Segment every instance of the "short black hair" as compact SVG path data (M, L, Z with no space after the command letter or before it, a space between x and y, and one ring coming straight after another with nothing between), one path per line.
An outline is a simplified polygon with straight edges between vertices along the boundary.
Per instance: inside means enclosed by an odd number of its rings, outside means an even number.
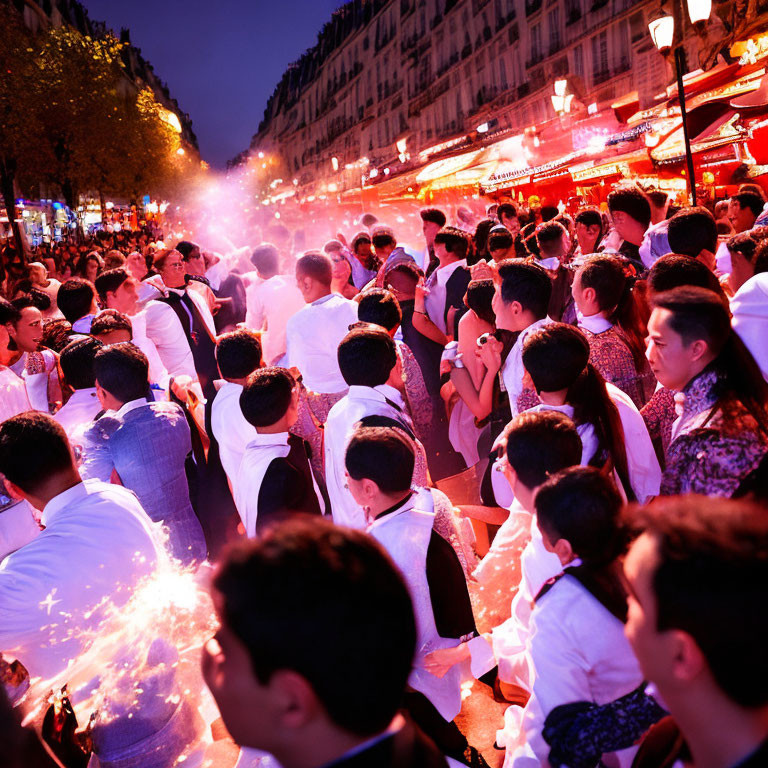
M495 325L495 314L492 307L492 302L495 291L492 279L484 279L482 280L473 280L468 284L466 294L466 304L479 318L492 325Z
M521 482L529 489L537 488L551 475L565 468L580 464L582 455L582 443L574 423L564 414L558 411L546 411L526 411L513 418L505 429L503 440L505 453L509 464Z
M259 367L262 361L262 347L258 335L246 329L239 329L224 334L219 337L216 346L215 354L221 376L226 379L241 379L246 377Z
M658 208L662 208L666 203L669 198L668 193L662 190L650 190L645 192L652 205Z
M100 300L105 303L107 292L115 292L124 282L130 278L130 275L124 267L119 267L102 272L97 277L94 284Z
M513 248L514 243L514 237L507 231L503 231L498 230L489 232L486 242L486 246L489 253L498 250Z
M329 288L332 282L333 267L330 257L318 250L311 250L306 252L297 260L295 268L295 274L298 279L303 276L308 277Z
M713 215L704 207L698 206L682 209L669 219L667 232L669 244L673 252L693 257L697 257L703 249L714 254L717 250L717 226Z
M500 222L502 217L511 218L517 217L517 210L513 204L509 203L502 203L497 206L496 214Z
M57 304L65 319L72 323L89 314L96 294L92 283L82 278L75 277L67 280L60 286L57 292Z
M371 236L372 242L375 248L381 248L389 246L396 246L397 242L393 231L389 227L383 226L377 226L373 231Z
M537 241L541 250L542 245L549 245L561 241L563 236L567 235L567 230L565 226L559 222L552 220L539 225L536 229L536 235Z
M649 290L653 293L662 293L681 286L696 286L708 289L723 296L722 289L716 276L707 266L695 258L682 254L671 253L662 256L654 262L649 272L647 280Z
M345 460L347 472L355 480L367 479L374 481L381 491L387 494L405 492L411 487L415 462L415 449L412 441L402 430L390 427L358 427L354 432L347 446Z
M364 322L378 325L391 332L399 326L402 321L402 312L398 301L393 293L385 289L374 288L357 295L358 307L358 319Z
M543 319L547 314L552 291L552 283L545 270L537 265L527 263L517 259L509 259L501 262L498 266L498 273L501 280L501 298L507 305L517 301L524 310L531 311L537 319Z
M57 319L45 319L43 325L43 335L41 341L42 345L60 354L63 349L70 343L71 324L63 318Z
M95 387L94 359L96 355L104 346L101 341L90 336L82 336L68 343L61 351L59 361L66 383L75 390L86 389Z
M442 228L445 226L447 219L445 214L442 210L435 208L425 208L420 210L419 214L422 220L423 221L433 223Z
M116 331L127 331L132 335L132 323L128 316L114 309L106 309L99 313L94 319L91 326L90 333L93 337Z
M366 243L371 245L372 241L370 235L366 232L358 232L353 238L351 242L351 249L354 254L360 245Z
M337 353L339 367L343 377L348 386L362 386L375 387L386 383L397 360L395 344L386 331L367 328L355 328L340 342Z
M250 258L251 262L260 273L271 276L277 273L279 266L279 253L277 248L273 244L264 242L255 248Z
M530 376L537 392L557 392L568 389L588 364L590 353L589 343L582 331L576 327L565 323L552 323L543 326L527 336L523 346L522 357L523 365Z
M554 544L557 539L565 539L570 543L574 554L586 565L606 565L616 560L626 549L627 538L621 518L623 500L610 476L595 467L583 466L573 466L557 472L538 488L534 501L538 524Z
M94 369L95 379L102 388L118 400L124 403L147 396L149 389L149 365L147 357L137 346L130 342L123 342L105 346L97 352L94 361Z
M442 244L448 252L460 259L465 259L469 251L470 241L469 235L465 231L455 227L450 227L444 226L438 232L435 237L435 244Z
M255 678L264 686L278 670L293 670L306 679L334 724L346 731L366 737L384 732L399 708L411 669L416 643L416 627L410 595L402 577L382 547L372 537L361 531L338 527L315 516L310 520L291 520L275 526L263 537L240 542L228 551L212 583L220 598L220 618L248 650Z
M630 186L615 190L608 195L607 200L609 210L613 213L617 211L625 213L646 228L649 226L651 219L651 210L650 203L645 194L636 187Z
M740 209L748 209L753 213L756 219L762 212L764 205L764 201L762 197L753 192L745 192L741 192L731 197L731 201L738 202Z
M20 320L20 312L11 302L0 296L0 325L15 324Z
M591 226L599 226L602 230L603 224L603 219L600 211L594 208L587 208L579 211L573 221L577 224L581 224L588 227Z
M362 225L366 227L370 227L377 223L379 219L375 215L370 213L366 213L361 217L360 221Z
M188 261L195 250L201 251L199 245L190 241L180 241L175 248L182 256L183 261Z
M296 383L292 375L286 368L274 367L258 368L249 375L239 399L241 410L246 420L255 427L268 427L278 422L287 412L292 400L293 390Z
M752 231L747 231L738 233L729 238L726 242L726 246L731 253L740 253L749 263L754 264L756 251L758 246L759 240L755 238Z
M52 416L36 411L28 411L9 418L0 424L0 472L12 483L27 493L32 493L48 481L52 476L64 471L75 469L74 460L66 434L62 426Z

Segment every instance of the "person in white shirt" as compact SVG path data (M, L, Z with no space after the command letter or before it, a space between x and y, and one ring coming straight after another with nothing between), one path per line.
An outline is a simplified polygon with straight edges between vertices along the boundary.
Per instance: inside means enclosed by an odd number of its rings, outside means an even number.
M309 251L298 259L296 266L296 281L306 305L288 320L286 328L287 346L287 367L294 367L298 369L308 390L325 398L321 412L316 414L322 423L331 405L344 395L348 386L341 373L337 358L337 348L352 324L357 322L357 304L331 292L332 274L332 264L328 256L318 251Z
M366 426L393 426L404 430L409 436L414 437L412 423L406 412L404 400L392 384L401 378L401 369L394 342L383 329L373 326L353 329L339 345L338 358L342 373L350 391L330 411L325 427L325 472L334 523L360 528L366 525L364 513L347 488L345 476L345 455L347 444L358 422ZM423 448L417 441L418 458L415 483L427 486Z
M72 446L76 448L82 448L85 431L92 425L93 421L102 408L97 395L93 365L96 354L103 346L102 342L92 337L81 337L72 341L62 350L59 360L60 367L65 381L74 391L69 399L54 417L63 427Z
M216 350L217 363L222 379L216 382L217 390L211 408L211 423L213 435L218 443L221 463L227 475L234 495L238 472L246 447L256 436L256 430L244 417L240 404L240 397L248 376L262 365L262 347L256 333L243 329L224 334L218 340Z
M522 719L523 744L512 750L508 743L504 766L516 768L549 766L550 747L557 747L560 752L568 750L567 735L563 744L548 745L542 735L545 719L556 707L578 703L605 705L632 692L642 683L643 676L636 658L624 634L628 605L619 562L626 544L621 518L622 499L610 478L593 467L573 467L554 475L538 491L535 499L536 519L546 549L557 556L563 568L561 575L546 585L536 596L528 653L533 666L534 680L532 695L520 717L520 708L510 707L507 730L511 719ZM604 764L630 768L637 748L632 747L605 756Z
M528 334L551 322L547 315L552 289L550 278L543 268L516 260L507 260L498 265L498 274L492 306L496 317L496 328L520 333L502 366L501 357L502 343L493 337L487 340L484 361L492 374L501 369L502 382L509 397L509 403L512 416L520 412L520 398L524 391L522 355L523 344Z
M65 281L60 287L57 293L57 305L66 320L71 324L73 333L89 334L91 323L98 311L97 297L93 284L87 280L81 278L73 277Z
M134 495L122 487L94 481L82 482L63 428L50 416L39 413L22 413L0 424L0 470L13 497L24 499L41 512L44 531L31 542L7 557L0 565L0 648L16 656L34 676L49 677L62 672L70 661L79 655L98 631L110 603L118 605L128 599L137 580L152 573L163 554L151 522Z
M260 281L248 286L246 297L247 309L245 322L248 327L262 332L262 345L264 359L267 365L277 365L287 350L286 327L290 318L304 307L304 300L295 280L291 277L278 274L279 254L276 247L269 243L263 243L254 250L251 260L256 268Z
M131 326L131 341L142 350L148 359L150 368L150 381L167 391L170 377L155 344L147 335L146 326L146 310L139 311L139 283L126 268L117 268L101 273L96 279L95 286L103 308L116 310L130 318Z
M215 326L209 307L198 292L187 287L182 256L178 251L167 249L155 253L154 268L159 272L162 282L156 285L156 297L146 304L146 334L154 342L163 364L172 377L187 376L199 382L205 396L211 396L214 390L213 383L218 376L215 358Z
M309 444L301 438L289 432L296 422L298 414L298 389L291 373L283 368L270 367L258 369L249 376L239 400L243 414L256 433L245 449L235 484L235 503L248 537L261 536L268 527L292 514L324 514L327 509L322 478L314 476L310 463L311 454Z

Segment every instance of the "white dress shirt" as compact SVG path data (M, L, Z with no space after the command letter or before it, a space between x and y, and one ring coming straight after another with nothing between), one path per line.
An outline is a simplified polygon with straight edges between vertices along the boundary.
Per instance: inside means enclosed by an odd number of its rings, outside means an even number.
M8 367L0 365L0 422L20 413L31 410L24 380Z
M730 305L733 317L732 324L734 330L748 348L761 369L763 375L768 381L768 343L766 343L766 330L768 330L768 273L759 273L748 280L741 286L731 300Z
M445 335L446 329L445 307L446 301L446 285L449 279L458 268L467 266L465 258L437 268L430 277L428 281L429 294L425 297L425 308L430 319Z
M147 303L145 311L146 317L146 334L154 343L164 366L171 376L187 375L196 380L197 376L192 351L183 328L174 310L165 302L153 300ZM198 309L213 338L217 337L214 322L207 304L197 291L188 291L187 293ZM180 295L185 292L181 290L167 289Z
M142 310L129 318L132 324L132 341L147 356L149 363L149 379L152 384L157 384L163 389L168 390L170 375L165 366L154 342L147 334L147 319L146 310Z
M263 330L261 340L264 361L269 365L274 365L285 353L287 348L286 327L289 319L304 307L304 301L293 277L276 275L264 281L248 286L246 296L247 310L245 322L248 327L257 330Z
M407 421L404 402L398 391L387 384L373 388L364 386L351 386L347 395L331 408L325 426L325 464L326 484L331 504L333 520L336 524L359 528L364 528L366 523L364 512L354 499L346 486L345 465L346 448L356 423L365 417L375 415L385 416L398 421Z
M532 631L529 652L535 676L532 695L521 715L525 743L514 750L507 748L504 768L537 768L548 765L549 747L543 739L542 731L546 717L555 707L580 701L604 705L629 693L640 685L643 679L638 663L624 634L624 625L575 579L565 574L537 604L532 613ZM605 766L629 768L637 750L637 746L603 756ZM521 709L510 706L505 717L507 734L512 730L510 721L520 721Z
M213 401L211 418L213 434L219 445L221 463L228 477L234 493L241 462L247 446L257 435L256 429L245 418L240 407L239 399L243 389L242 385L226 381L217 381L215 385L221 384Z
M522 360L523 345L528 335L534 331L548 324L553 322L548 316L533 323L521 332L503 364L501 371L504 387L508 394L511 413L513 417L519 413L518 400L523 390L523 384L524 368Z
M75 390L70 398L54 416L64 429L71 444L82 446L84 432L92 423L94 418L102 409L95 387Z
M128 599L133 587L140 578L153 572L163 551L156 540L152 524L133 493L120 486L85 480L51 499L43 510L42 519L45 530L30 543L7 557L0 565L0 648L16 656L29 670L32 676L50 677L62 671L70 660L81 652L110 608L93 610L105 597L118 606Z
M298 368L308 389L316 393L331 394L346 391L347 385L342 376L338 365L337 354L338 346L349 331L349 326L357 321L357 304L337 294L331 294L303 307L287 321L287 367Z

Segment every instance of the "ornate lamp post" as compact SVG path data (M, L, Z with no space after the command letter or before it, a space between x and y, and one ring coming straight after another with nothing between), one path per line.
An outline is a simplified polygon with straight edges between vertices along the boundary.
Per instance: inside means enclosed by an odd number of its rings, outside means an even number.
M674 60L681 111L687 170L687 182L689 197L692 205L696 206L696 197L695 174L688 127L685 93L683 78L683 70L685 65L682 38L674 48ZM673 15L665 12L662 7L649 23L649 31L655 46L664 57L668 56L674 45L675 22ZM712 5L712 0L686 0L688 13L696 32L701 35L710 16Z

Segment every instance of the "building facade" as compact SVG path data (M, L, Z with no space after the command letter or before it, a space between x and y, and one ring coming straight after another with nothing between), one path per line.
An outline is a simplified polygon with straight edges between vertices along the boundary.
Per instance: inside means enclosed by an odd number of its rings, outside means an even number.
M355 0L341 7L319 34L317 44L287 69L268 103L263 120L251 142L250 157L260 152L279 158L273 176L291 179L299 189L319 178L336 178L341 189L360 184L364 175L385 170L395 174L440 150L478 139L477 127L487 138L518 133L556 117L552 101L554 81L567 78L569 92L586 109L597 110L636 90L642 105L670 81L667 66L654 47L648 32L649 15L658 7L652 0Z

